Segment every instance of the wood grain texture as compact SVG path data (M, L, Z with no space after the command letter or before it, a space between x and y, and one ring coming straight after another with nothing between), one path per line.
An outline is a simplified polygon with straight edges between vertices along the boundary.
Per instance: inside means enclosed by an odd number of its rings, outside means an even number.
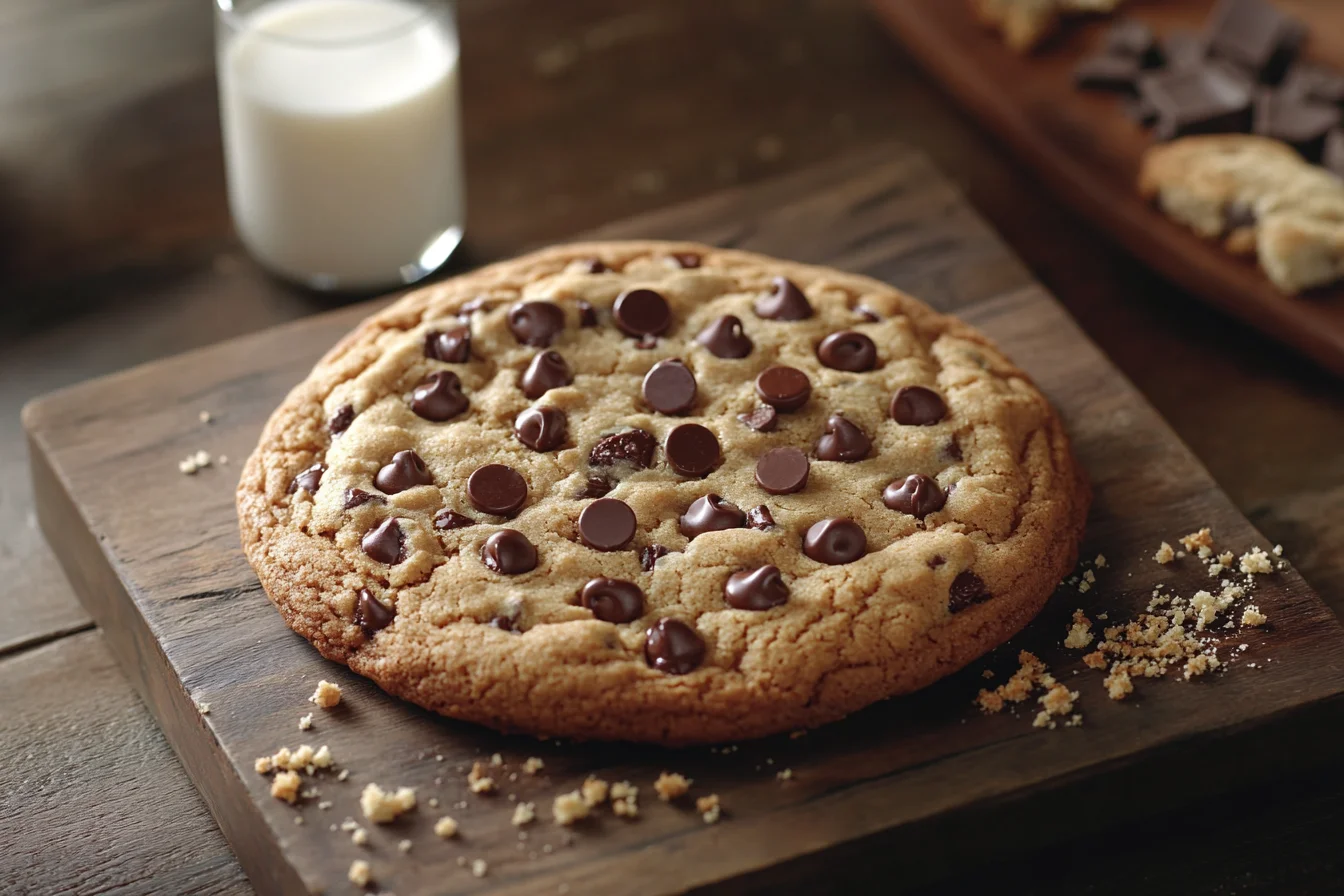
M1140 159L1151 141L1148 131L1126 116L1114 94L1075 89L1071 74L1078 61L1099 48L1106 25L1099 21L1074 23L1036 53L1025 57L1008 50L994 33L975 22L968 2L941 0L868 0L878 15L900 38L907 49L972 114L1016 152L1063 199L1155 269L1213 305L1297 349L1333 373L1344 376L1344 287L1335 287L1301 298L1286 297L1249 261L1238 259L1161 214L1138 196L1135 187ZM1198 28L1213 5L1212 0L1156 0L1131 4L1130 14L1151 24L1158 33ZM1344 33L1344 7L1303 1L1293 9L1314 26L1311 53L1344 67L1344 54L1335 35Z
M1135 706L1110 703L1096 678L1084 682L1084 728L1036 733L1025 719L979 716L967 703L979 685L978 666L914 697L888 703L798 740L774 737L730 754L539 743L434 718L382 696L371 684L324 663L277 619L242 558L234 528L230 467L183 478L174 463L203 437L194 413L202 406L219 411L210 432L211 450L241 458L278 397L367 309L355 307L119 374L45 398L27 410L41 518L67 570L215 813L254 883L264 892L298 892L339 881L359 850L324 826L352 813L363 782L412 786L453 806L467 834L461 844L439 844L428 830L435 813L425 807L390 830L374 830L371 858L380 885L401 892L553 893L562 881L578 892L625 892L636 876L648 894L711 886L735 892L836 875L834 860L858 849L879 869L885 856L900 855L910 884L987 852L984 842L933 836L951 819L990 819L1055 804L1066 788L1102 787L1151 763L1199 755L1218 769L1243 766L1245 744L1264 746L1336 705L1344 687L1341 627L1294 571L1264 582L1257 599L1275 621L1272 631L1236 635L1273 662L1261 674L1232 674L1199 684L1152 683ZM861 270L899 285L983 328L1031 372L1062 409L1098 492L1088 547L1111 558L1099 594L1114 615L1142 606L1157 579L1190 591L1208 582L1201 569L1166 570L1149 560L1156 542L1207 524L1238 550L1263 541L1164 424L924 160L889 146L755 190L729 192L604 231L600 234L695 238ZM730 821L708 829L691 814L644 798L645 817L629 825L607 817L566 845L558 829L543 824L519 850L507 800L470 796L461 773L472 760L499 751L513 770L529 754L546 758L545 775L504 787L543 806L590 773L647 786L662 768L676 768L723 797ZM332 811L305 804L300 827L251 769L251 758L300 741L330 744L352 781L319 783ZM1078 663L1056 648L1077 594L1055 601L1021 643L1041 651L1063 676ZM347 707L301 737L295 725L319 676L341 681ZM1034 841L1077 823L1064 814L1039 811L1029 837ZM488 858L490 876L479 882L458 867L457 856ZM1244 741L1229 736L1271 719L1281 722ZM410 857L398 857L393 843L405 835L416 843ZM791 767L796 779L781 785L772 772ZM195 713L193 699L213 704L208 718ZM1013 665L1010 651L992 662L1003 672ZM1318 758L1303 742L1298 759Z

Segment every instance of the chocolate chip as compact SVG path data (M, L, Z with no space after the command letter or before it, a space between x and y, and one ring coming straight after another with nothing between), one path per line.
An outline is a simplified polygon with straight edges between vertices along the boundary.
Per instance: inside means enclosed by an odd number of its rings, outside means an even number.
M338 408L331 417L328 422L328 428L332 435L339 435L345 432L351 426L356 415L352 405L346 404Z
M737 415L737 419L752 430L760 432L771 432L777 428L778 414L774 408L768 405L761 405L749 412Z
M902 479L894 480L883 491L883 502L888 508L921 518L940 509L945 505L946 496L936 481L922 474L912 474Z
M528 301L514 304L509 310L507 316L507 323L510 330L519 342L530 346L543 347L549 346L564 328L565 318L563 310L553 303L542 301Z
M469 360L471 332L468 326L458 326L445 331L433 330L425 334L424 353L427 358L450 363L462 363Z
M462 393L460 378L453 371L441 370L432 373L419 385L413 390L410 405L414 413L424 419L436 422L446 421L460 414L467 409L470 400Z
M1106 53L1083 58L1075 68L1073 77L1075 85L1081 89L1104 90L1133 94L1136 90L1136 83L1143 69L1138 57Z
M712 431L700 424L689 423L677 426L668 435L664 445L665 455L670 466L682 476L696 478L705 476L718 466L721 459L720 444Z
M462 305L458 310L457 315L459 319L465 320L469 320L470 316L478 311L491 309L497 304L494 300L486 296L478 296Z
M1162 52L1166 59L1167 68L1172 71L1185 69L1202 64L1207 56L1207 41L1203 33L1182 29L1174 29L1166 34L1160 42Z
M645 657L648 665L659 671L677 675L687 674L697 668L703 661L706 649L703 639L689 626L679 620L664 618L657 621L646 633Z
M926 561L928 567L935 570L946 562L945 558L941 555L935 554Z
M955 436L948 441L944 447L943 452L946 457L954 461L959 461L963 460L963 451Z
M877 364L877 351L873 340L865 334L856 331L848 330L830 334L819 344L816 354L821 363L828 368L853 372L862 372L872 370Z
M1254 105L1252 132L1290 144L1307 160L1316 163L1321 159L1327 133L1339 126L1341 119L1339 106L1292 97L1280 91L1262 89L1257 94Z
M646 572L651 572L654 568L658 559L669 554L669 550L665 546L658 544L651 544L641 549L638 554L641 569Z
M597 327L598 323L598 318L596 309L592 304L585 300L579 300L577 304L579 315L580 327L585 328Z
M871 449L871 440L862 429L838 413L827 418L824 434L818 440L816 447L816 454L819 459L827 461L856 462L867 457Z
M832 518L819 521L810 527L805 535L803 543L803 553L813 560L830 565L848 564L864 556L867 547L866 536L862 528L852 520L844 518Z
M789 591L778 568L772 565L766 565L755 569L736 572L729 576L724 587L725 601L733 608L742 610L763 611L780 605L788 601Z
M680 268L685 269L695 269L700 267L702 263L702 259L700 255L695 253L684 252L682 253L673 253L671 257Z
M579 499L603 497L613 489L614 484L606 478L598 476L589 476L586 481L584 487L574 496Z
M561 354L553 350L537 353L521 376L520 386L525 396L531 399L537 399L552 389L568 385L573 382L573 374L567 362Z
M563 410L551 407L533 407L523 410L514 420L514 434L521 443L535 451L546 452L553 450L563 444L567 435L567 416Z
M583 264L583 269L586 273L593 274L601 274L609 271L608 266L600 259L594 257L586 260Z
M468 499L475 508L485 513L506 517L515 515L526 501L528 491L526 481L515 469L503 464L493 463L480 466L469 476L466 487Z
M714 320L697 334L696 341L716 357L728 359L737 359L747 357L753 349L753 342L745 333L740 319L732 315L724 315Z
M890 415L896 422L906 425L933 425L945 418L948 409L943 399L937 392L922 386L907 386L899 388L891 400L889 409Z
M299 489L303 489L312 494L316 493L320 484L322 476L327 468L325 464L316 463L297 474L292 481L288 489L289 494L296 493Z
M416 452L408 449L395 453L390 463L382 467L375 476L374 483L377 488L386 494L395 494L416 486L433 484L433 477L424 462Z
M497 615L492 617L488 624L492 627L507 632L516 632L517 629L515 620L503 615Z
M766 491L774 495L790 494L801 490L806 486L810 467L807 457L802 451L794 447L776 447L766 452L758 459L755 469L755 479L759 486Z
M774 528L776 524L771 512L766 505L760 505L748 511L746 523L747 527L755 530L764 531Z
M811 393L810 381L804 372L793 367L781 366L772 366L763 371L755 380L755 388L758 395L763 401L780 411L792 411L802 407L807 401Z
M859 305L854 310L861 320L868 322L877 322L882 319L879 313L867 306Z
M712 493L695 500L679 519L679 531L690 540L708 532L744 527L746 515L735 505L726 501L718 495Z
M813 310L804 293L789 279L777 276L772 282L771 292L756 299L752 308L760 318L785 321L794 321L809 318L813 315Z
M1206 26L1210 55L1228 60L1246 69L1257 79L1266 83L1277 83L1296 55L1306 36L1306 30L1302 23L1285 15L1263 0L1222 0L1211 13Z
M388 518L374 528L365 533L361 540L361 547L365 554L375 561L386 564L395 564L401 562L405 556L404 533L396 518Z
M983 580L976 574L968 569L957 575L953 580L950 587L948 604L949 612L957 613L973 605L987 600L991 597Z
M433 519L433 525L436 530L449 531L475 525L477 521L472 518L449 508L442 508Z
M686 413L694 403L697 391L696 377L680 359L668 359L655 364L644 377L642 384L642 394L646 403L656 411L669 415L678 415Z
M371 501L382 503L386 500L382 496L374 494L359 488L348 488L344 495L344 509L353 509Z
M641 429L634 429L606 436L597 442L590 451L589 460L590 465L600 467L621 464L629 464L639 469L645 469L651 466L657 443L653 435Z
M481 557L483 564L492 571L507 575L516 575L530 571L536 567L538 560L536 548L522 533L512 529L501 529L488 537L482 546Z
M1157 112L1158 118L1154 133L1159 140L1168 140L1191 134L1246 131L1251 123L1252 83L1242 75L1222 63L1210 62L1178 70L1169 70L1141 77L1138 82L1140 94Z
M1299 62L1290 69L1282 84L1282 93L1286 96L1312 101L1337 105L1344 104L1344 73L1322 66L1304 62Z
M625 580L603 577L598 577L587 582L581 590L579 599L582 606L590 610L595 618L601 621L618 624L634 621L643 616L644 594L636 584Z
M391 623L395 617L395 608L388 607L376 598L366 589L359 589L353 620L354 624L360 627L366 638L371 638Z
M651 289L640 288L627 291L618 296L613 306L613 317L617 327L628 335L637 337L662 335L670 327L672 319L670 307L664 297Z
M637 526L635 514L625 502L610 498L602 498L592 502L583 509L578 519L578 530L580 539L591 548L602 551L611 551L623 548L633 539Z
M1164 54L1151 28L1136 19L1120 19L1109 28L1104 39L1103 47L1106 52L1115 55L1133 58L1144 68L1155 68L1165 64Z
M1226 204L1223 210L1224 231L1229 232L1248 227L1255 227L1258 217L1253 206L1245 202L1234 200Z

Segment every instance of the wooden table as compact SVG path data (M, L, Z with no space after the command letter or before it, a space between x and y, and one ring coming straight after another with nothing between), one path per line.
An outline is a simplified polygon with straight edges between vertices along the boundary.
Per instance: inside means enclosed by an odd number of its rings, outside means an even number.
M467 265L730 184L751 182L893 137L923 149L947 172L1175 427L1254 522L1288 554L1338 613L1344 600L1344 385L1162 284L1065 212L923 79L852 0L666 0L635 5L617 0L465 0L461 10L471 207ZM94 375L260 328L326 307L324 300L287 291L263 277L235 246L224 205L208 4L175 0L9 0L0 11L0 583L0 864L7 892L251 892L204 806L73 595L33 522L18 409L32 395ZM1162 790L1181 778L1156 782L1146 824L953 876L951 888L1059 893L1336 891L1344 868L1344 767L1306 773L1287 767L1272 786L1242 789L1176 816L1162 813Z

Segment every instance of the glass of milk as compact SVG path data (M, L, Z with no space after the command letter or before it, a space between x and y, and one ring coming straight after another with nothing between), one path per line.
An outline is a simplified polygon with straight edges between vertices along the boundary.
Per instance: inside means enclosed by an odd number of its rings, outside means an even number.
M217 0L217 64L230 208L240 239L253 256L276 275L318 290L365 291L415 282L441 266L462 239L465 212L458 86L459 44L450 0Z

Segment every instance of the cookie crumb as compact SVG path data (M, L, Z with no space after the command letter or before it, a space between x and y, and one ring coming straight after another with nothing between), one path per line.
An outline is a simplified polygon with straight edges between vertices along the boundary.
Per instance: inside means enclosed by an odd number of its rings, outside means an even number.
M330 709L340 704L342 693L339 686L326 680L320 680L314 693L309 699L309 701L324 709Z
M1094 565L1099 568L1105 568L1107 565L1107 560L1105 556L1101 554L1098 554L1094 561Z
M785 781L792 780L793 776L793 772L791 768L786 768L776 773L776 779L780 781Z
M1186 680L1202 675L1218 667L1220 663L1216 656L1209 654L1198 654L1188 660L1183 671L1183 675Z
M716 793L696 799L696 811L701 814L703 821L707 824L713 824L719 822L721 815L720 799Z
M1272 554L1276 557L1282 557L1283 553L1283 548L1281 544L1275 544L1272 549Z
M653 785L660 800L667 802L680 797L687 793L692 782L691 780L678 773L670 773L663 771Z
M311 760L311 765L319 769L329 768L333 763L333 756L328 746L324 744L317 751L313 753ZM339 777L338 780L344 780L344 777ZM342 775L346 774L343 771Z
M479 761L473 763L472 769L468 775L468 781L471 792L479 794L489 793L495 790L495 783L493 778L489 776L483 763Z
M582 783L581 794L586 806L594 807L606 801L608 796L609 786L606 781L591 776Z
M490 765L494 767L500 767L504 764L502 756L500 753L496 752L490 757Z
M354 844L362 847L368 845L369 837L366 829L357 826L353 831L351 835L351 839Z
M484 878L488 872L488 863L483 859L479 858L472 861L471 866L471 872L474 877L479 878Z
M1073 649L1083 649L1093 642L1094 637L1091 633L1092 622L1084 614L1082 609L1077 609L1073 615L1071 625L1063 643L1066 648Z
M300 718L298 725L300 730L311 730L313 723L313 713L308 713Z
M402 787L393 792L386 792L375 783L368 783L361 794L360 801L361 809L365 817L376 824L390 823L403 813L414 808L416 804L415 790L408 787Z
M1204 527L1197 531L1179 539L1180 544L1189 552L1197 552L1203 549L1211 549L1214 545L1210 527Z
M1098 650L1085 655L1082 659L1084 664L1089 668L1097 670L1101 670L1106 668L1108 664L1104 654Z
M1256 605L1250 605L1245 608L1241 617L1241 625L1246 626L1256 627L1264 625L1267 621L1267 616L1260 612Z
M541 758L535 757L528 757L523 764L522 769L525 774L534 775L544 768L544 762Z
M1133 692L1132 682L1127 671L1119 670L1113 672L1105 678L1103 682L1107 689L1108 695L1112 700L1119 701L1124 699Z
M209 715L211 708L211 704L207 702L201 702L197 701L195 705L200 715Z
M199 421L203 424L210 424L213 420L211 413L207 410L200 410L198 417Z
M347 780L349 776L349 769L343 769L337 776L337 780L343 782Z
M535 805L532 803L525 802L517 804L513 813L510 823L514 826L520 827L530 823L535 819Z
M296 772L287 770L278 773L272 781L270 790L271 796L293 805L297 802L301 782L299 776Z
M352 862L348 872L348 878L350 882L360 887L367 887L372 881L370 864L365 860L360 859Z
M790 732L789 737L791 739L798 739L807 736L807 729L799 729L794 731Z
M212 460L210 454L203 450L199 450L178 462L178 468L180 472L186 475L193 475L202 469L209 468L212 464Z
M1160 544L1159 548L1154 556L1154 560L1158 563L1164 565L1171 563L1175 557L1175 553L1170 545L1165 541Z
M405 854L409 853L413 847L412 841L408 839L403 839L398 842L397 847L400 853Z
M589 805L577 790L557 796L553 801L552 811L555 822L561 825L569 826L589 815Z
M1257 547L1242 555L1239 560L1239 567L1241 572L1249 575L1266 574L1273 572L1273 566L1269 556L1261 548Z
M435 822L433 830L436 835L443 839L449 839L455 837L458 832L458 824L455 819L444 815Z
M273 769L273 764L270 757L258 757L254 762L254 768L257 773L263 775L269 774Z

